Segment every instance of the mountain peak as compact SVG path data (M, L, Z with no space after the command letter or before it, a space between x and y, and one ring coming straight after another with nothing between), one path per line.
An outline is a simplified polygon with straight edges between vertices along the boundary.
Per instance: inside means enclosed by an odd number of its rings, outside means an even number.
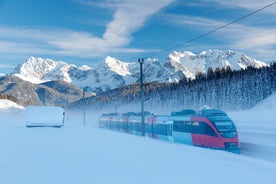
M62 61L58 61L58 62L51 59L46 58L34 57L32 56L27 59L23 64L19 64L15 69L12 74L13 74L25 80L29 81L33 83L40 83L55 79L56 80L63 80L69 82L71 82L70 77L69 79L67 73L70 67L71 66ZM48 74L51 73L51 75Z
M118 74L123 76L130 75L129 66L128 68L129 64L130 63L126 63L119 60L113 57L107 56L109 57L106 57L105 61L105 65L111 70L116 73L118 73Z

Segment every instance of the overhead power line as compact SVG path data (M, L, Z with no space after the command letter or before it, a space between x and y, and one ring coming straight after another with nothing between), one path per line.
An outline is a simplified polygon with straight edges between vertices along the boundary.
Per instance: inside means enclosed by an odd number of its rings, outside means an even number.
M153 54L150 56L145 58L149 58L154 57L168 51L175 49L184 45L192 42L196 40L200 39L213 33L219 30L229 26L244 19L257 13L267 8L276 4L276 1L275 1L261 8L243 16L234 20L233 21L221 26L210 31L202 34L198 36L186 41L182 43L169 48L163 50L158 52L159 53Z

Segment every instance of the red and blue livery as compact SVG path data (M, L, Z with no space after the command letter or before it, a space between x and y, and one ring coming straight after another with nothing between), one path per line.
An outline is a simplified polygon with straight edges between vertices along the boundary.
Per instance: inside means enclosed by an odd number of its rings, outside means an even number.
M169 115L155 115L145 111L145 135L152 138L160 139L178 143L186 144L203 147L214 149L224 150L233 152L240 153L239 140L237 130L233 122L225 112L219 109L205 109L197 112L191 109L187 109L179 112L173 112ZM116 113L104 114L99 118L99 127L129 133L136 135L142 135L141 131L142 129L141 114L137 113L129 112L128 113L120 114Z

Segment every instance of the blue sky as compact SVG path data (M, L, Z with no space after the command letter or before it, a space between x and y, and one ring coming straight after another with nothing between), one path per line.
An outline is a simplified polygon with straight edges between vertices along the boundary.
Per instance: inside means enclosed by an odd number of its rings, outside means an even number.
M88 0L0 0L0 73L10 73L16 65L25 61L28 57L33 56L65 61L80 66L84 64L92 66L104 60L108 55L126 62L137 62L138 58L145 57L154 57L164 61L172 50L182 51L191 51L197 54L204 50L213 49L226 50L230 49L243 52L248 55L267 62L276 60L276 4L243 20L193 42L185 44L187 41L228 23L253 11L276 1L274 0L185 0L105 0L100 1ZM175 45L181 45L171 50Z

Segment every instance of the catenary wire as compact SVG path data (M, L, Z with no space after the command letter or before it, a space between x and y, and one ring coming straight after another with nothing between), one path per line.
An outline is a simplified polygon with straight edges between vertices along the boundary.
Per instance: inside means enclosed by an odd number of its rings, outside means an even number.
M196 40L200 39L213 33L219 30L229 26L244 19L257 13L267 8L276 4L276 1L275 1L261 8L249 13L230 22L214 29L208 32L202 34L198 36L186 41L182 43L169 48L163 50L156 53L143 58L143 59L157 57L155 56L161 55L161 54L171 50L175 49L184 45L192 42Z

